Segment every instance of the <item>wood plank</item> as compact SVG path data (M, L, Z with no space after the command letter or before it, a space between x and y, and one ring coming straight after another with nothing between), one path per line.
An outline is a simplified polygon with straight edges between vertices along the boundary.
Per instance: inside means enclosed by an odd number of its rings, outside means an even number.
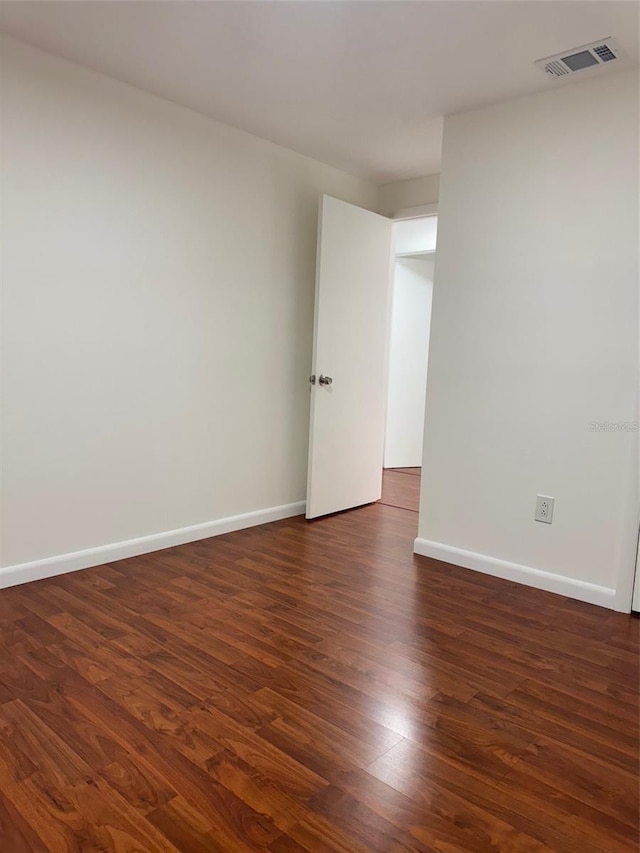
M420 489L420 477L411 473L411 469L385 469L383 472L382 495L379 503L415 512L419 511Z
M0 592L0 849L16 853L77 850L230 853L268 850L272 853L467 851L471 853L636 853L638 832L638 620L411 554L416 512L380 503L310 523L294 518ZM420 478L413 472L395 471L396 487L410 483L405 496L417 493Z

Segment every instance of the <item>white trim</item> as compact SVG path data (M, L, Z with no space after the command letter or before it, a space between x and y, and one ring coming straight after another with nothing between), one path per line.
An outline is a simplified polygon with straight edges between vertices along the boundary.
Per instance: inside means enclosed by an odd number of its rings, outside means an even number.
M137 538L6 567L0 568L0 589L95 566L235 531L303 514L305 510L305 502L301 501L229 517Z
M398 220L418 218L437 215L438 213L438 203L431 203L433 204L428 204L405 208L399 210L394 213L391 218L394 220Z
M436 251L435 249L430 249L428 250L422 250L411 252L398 253L395 256L396 259L419 259L424 258L428 256L430 257L435 255Z
M483 573L611 609L616 609L616 590L522 565L420 538L414 540L414 553Z

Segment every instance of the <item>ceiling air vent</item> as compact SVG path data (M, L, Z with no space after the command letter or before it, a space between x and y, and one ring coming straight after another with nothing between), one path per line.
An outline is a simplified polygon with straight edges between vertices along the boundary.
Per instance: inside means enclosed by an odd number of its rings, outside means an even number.
M613 38L609 37L604 39L535 61L535 65L539 66L550 78L561 78L586 69L605 65L618 59L621 53Z

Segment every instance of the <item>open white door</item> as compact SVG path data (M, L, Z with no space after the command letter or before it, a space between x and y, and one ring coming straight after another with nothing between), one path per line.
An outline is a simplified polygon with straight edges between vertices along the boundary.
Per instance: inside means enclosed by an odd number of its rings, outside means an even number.
M388 329L391 271L391 220L328 196L322 196L319 217L312 379L310 431L306 518L313 518L379 500L381 491L386 404Z

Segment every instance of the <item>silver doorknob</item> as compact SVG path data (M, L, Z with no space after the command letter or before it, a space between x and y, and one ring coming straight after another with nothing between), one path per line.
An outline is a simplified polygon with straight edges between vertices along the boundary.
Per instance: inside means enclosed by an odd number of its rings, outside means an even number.
M332 384L332 377L320 375L318 381L320 385L324 385L327 386Z

